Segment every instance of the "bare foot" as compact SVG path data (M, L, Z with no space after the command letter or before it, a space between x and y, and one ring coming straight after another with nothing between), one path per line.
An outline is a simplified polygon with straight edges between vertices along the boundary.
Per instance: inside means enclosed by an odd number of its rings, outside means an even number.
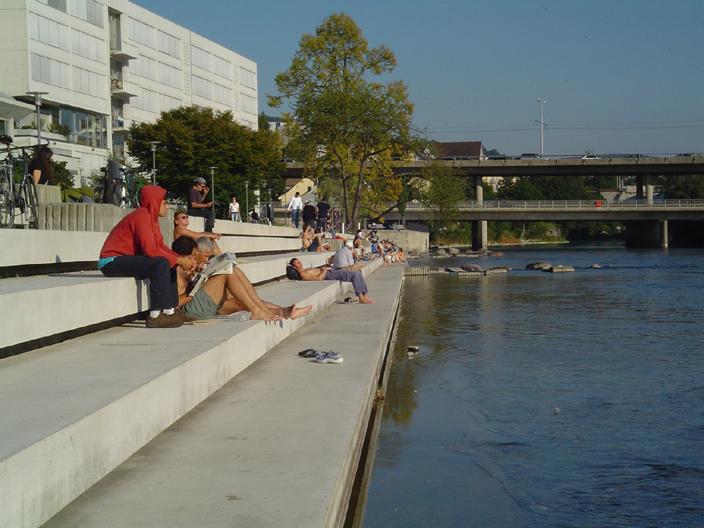
M250 321L251 320L277 321L284 319L280 315L265 311L256 311L251 313Z
M372 299L367 296L360 296L359 299L359 303L362 304L373 304L374 302Z
M293 320L306 315L312 310L313 306L311 305L306 306L302 307L297 307L294 305L292 305L292 309L289 317Z

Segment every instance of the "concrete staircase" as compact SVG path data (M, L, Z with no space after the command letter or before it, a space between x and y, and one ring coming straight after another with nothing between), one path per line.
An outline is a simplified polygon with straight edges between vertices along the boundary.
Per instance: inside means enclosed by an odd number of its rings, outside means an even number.
M38 527L164 430L349 290L349 285L333 281L313 282L277 281L256 288L262 298L281 305L312 304L315 309L305 318L273 324L224 318L168 330L146 329L142 323L129 323L68 340L0 360L0 484L0 526ZM146 288L139 280L103 278L98 272L84 271L61 274L0 279L0 316L5 323L0 341L0 358L19 345L50 338L134 315L147 308ZM223 233L222 248L240 250L240 242L267 254L244 258L241 265L252 282L260 283L280 278L291 256L302 258L307 266L322 264L328 254L279 253L291 250L290 240L298 241L292 229L219 222L215 228ZM0 258L0 267L10 270L15 266L56 262L94 263L105 233L34 231L0 231L0 239L15 249ZM363 272L367 275L381 264L373 261Z

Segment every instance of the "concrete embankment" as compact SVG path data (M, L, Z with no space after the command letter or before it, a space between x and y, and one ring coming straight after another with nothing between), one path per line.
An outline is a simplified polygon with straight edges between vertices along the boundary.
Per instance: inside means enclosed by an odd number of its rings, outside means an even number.
M303 527L337 526L343 522L380 373L399 298L404 267L390 266L379 270L367 279L374 305L348 305L335 303L260 359L108 475L47 523L49 528L123 526L216 527L233 526L264 527L296 526ZM336 351L344 356L343 364L320 364L298 357L297 352L308 347ZM267 299L266 286L259 293Z

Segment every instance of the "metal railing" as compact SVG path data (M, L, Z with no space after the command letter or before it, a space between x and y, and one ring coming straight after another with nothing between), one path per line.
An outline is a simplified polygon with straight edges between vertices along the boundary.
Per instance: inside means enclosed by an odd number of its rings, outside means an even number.
M648 201L647 199L638 199L618 202L603 200L501 200L484 201L481 205L474 201L459 202L458 210L475 209L629 209L636 208L640 209L653 208L704 208L704 199L673 199ZM408 203L405 208L418 210L427 209L427 205L420 203Z

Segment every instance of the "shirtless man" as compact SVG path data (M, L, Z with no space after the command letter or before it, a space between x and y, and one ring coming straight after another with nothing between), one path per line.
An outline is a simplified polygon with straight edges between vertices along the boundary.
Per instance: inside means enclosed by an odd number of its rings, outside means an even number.
M290 279L308 281L336 280L352 283L355 293L361 304L370 304L374 301L368 296L368 290L366 282L360 271L335 270L328 266L322 266L309 268L305 268L299 259L292 258L287 269L287 275Z
M272 321L284 319L296 319L309 313L312 309L312 305L298 308L294 305L287 307L282 307L260 299L251 283L239 267L235 265L231 274L211 276L194 296L186 296L185 291L191 276L183 272L177 274L177 283L179 298L179 304L187 315L196 319L205 319L219 315L227 315L243 310L251 312L250 319ZM181 236L172 243L172 248L177 254L191 256L196 262L198 266L202 266L213 254L213 249L201 250L193 239L187 236ZM200 241L209 241L201 237Z

